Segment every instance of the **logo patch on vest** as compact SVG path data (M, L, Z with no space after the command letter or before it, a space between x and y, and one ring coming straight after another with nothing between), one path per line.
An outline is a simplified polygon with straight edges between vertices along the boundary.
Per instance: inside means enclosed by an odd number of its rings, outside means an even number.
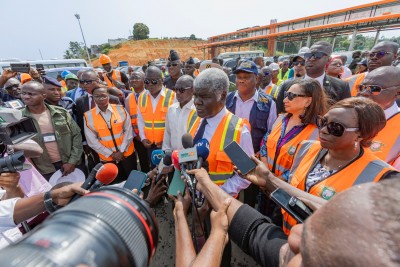
M381 151L383 146L384 146L384 143L377 141L373 141L370 147L371 151L376 152Z
M294 146L290 146L288 150L288 154L292 156L294 155L296 151L296 147Z
M336 192L333 188L325 187L322 190L322 191L320 195L322 198L326 200L330 200L336 193Z
M260 96L262 97L259 98L260 102L265 103L269 103L269 99L265 97Z

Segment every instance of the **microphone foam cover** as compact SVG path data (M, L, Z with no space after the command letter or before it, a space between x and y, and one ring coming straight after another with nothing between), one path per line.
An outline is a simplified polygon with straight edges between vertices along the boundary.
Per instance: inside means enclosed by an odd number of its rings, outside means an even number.
M160 149L156 149L155 151L154 149L151 155L151 161L153 165L158 165L163 158L164 156L164 152Z
M107 185L108 184L109 184L117 177L118 173L118 168L115 164L111 163L106 163L100 168L96 175L96 179L103 184Z
M163 163L165 166L169 166L172 165L172 152L167 152L164 157L163 159Z
M186 133L182 135L182 146L186 149L188 148L192 148L193 146L193 140L192 136L188 133Z
M196 143L196 147L197 153L198 158L202 157L204 161L205 160L208 158L210 150L209 147L209 143L207 139L201 139Z
M174 167L178 170L180 170L179 158L179 154L178 150L174 150L172 153L171 157L172 159L172 163L173 161Z

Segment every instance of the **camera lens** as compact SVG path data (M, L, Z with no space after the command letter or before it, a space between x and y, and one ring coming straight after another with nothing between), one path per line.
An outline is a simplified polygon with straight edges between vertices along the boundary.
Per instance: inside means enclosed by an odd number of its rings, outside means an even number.
M144 201L127 189L107 186L100 189L83 197L54 213L43 223L19 242L0 251L0 266L76 266L80 264L90 266L148 266L151 258L155 252L158 241L158 226L154 214Z

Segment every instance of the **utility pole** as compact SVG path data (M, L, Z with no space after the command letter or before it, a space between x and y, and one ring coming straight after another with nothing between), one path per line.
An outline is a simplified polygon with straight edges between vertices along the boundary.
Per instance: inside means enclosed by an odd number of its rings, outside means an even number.
M79 14L75 14L75 16L77 19L79 24L83 39L86 50L86 51L90 65L92 65L92 63L90 57L89 51L86 43L84 35L80 22L80 16Z

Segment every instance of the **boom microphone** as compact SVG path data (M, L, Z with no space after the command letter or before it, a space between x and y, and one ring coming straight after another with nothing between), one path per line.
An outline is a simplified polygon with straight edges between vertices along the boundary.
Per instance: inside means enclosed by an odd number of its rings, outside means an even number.
M103 165L103 166L97 173L95 179L96 177L96 180L93 185L88 190L92 191L99 188L104 185L108 185L114 181L118 174L118 168L115 164L111 163L107 163Z

